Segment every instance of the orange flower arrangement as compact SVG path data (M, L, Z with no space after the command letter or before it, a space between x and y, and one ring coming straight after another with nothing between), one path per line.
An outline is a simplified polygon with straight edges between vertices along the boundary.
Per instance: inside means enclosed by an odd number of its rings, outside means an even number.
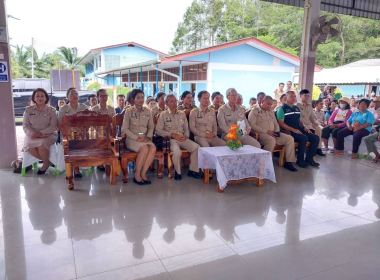
M229 132L225 137L228 141L227 140L226 145L229 149L233 150L237 150L244 146L242 145L240 139L241 136L239 132L240 127L237 125L231 125L230 128Z

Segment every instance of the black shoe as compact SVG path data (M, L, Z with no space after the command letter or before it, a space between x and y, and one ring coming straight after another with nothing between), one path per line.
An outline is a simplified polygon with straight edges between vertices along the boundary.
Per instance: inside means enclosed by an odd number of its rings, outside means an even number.
M77 173L77 175L75 172L74 177L75 178L82 178L82 174L81 173Z
M304 161L298 161L297 160L296 165L302 168L308 168L309 165Z
M180 181L182 179L181 174L178 174L175 170L175 174L174 178L176 181Z
M287 162L286 162L283 167L286 169L287 169L292 172L296 172L299 171L295 168L294 167L292 164L293 163Z
M199 172L196 172L189 170L187 175L189 176L187 177L192 177L196 179L202 179L202 177Z
M143 181L145 185L150 185L151 183L151 181L147 180L141 180Z
M313 167L319 167L320 165L320 164L316 162L312 159L307 159L305 162L308 164Z
M323 157L326 156L322 151L321 149L317 149L316 154L316 155L323 156Z
M138 181L134 178L133 177L133 182L139 185L145 185L145 181L143 180L139 182L140 181Z
M102 172L105 172L105 168L102 166L103 167L98 166L97 169L98 170Z
M40 169L39 169L37 173L39 175L41 175L46 173L47 169L43 171Z

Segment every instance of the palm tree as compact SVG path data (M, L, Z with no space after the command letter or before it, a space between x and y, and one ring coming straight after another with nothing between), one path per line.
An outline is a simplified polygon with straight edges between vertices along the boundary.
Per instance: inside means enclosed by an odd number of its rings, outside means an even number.
M69 70L73 70L78 68L79 67L75 64L80 60L80 57L78 57L78 53L77 48L69 48L62 46L58 48L58 52L61 56L63 61L66 65Z
M19 69L19 77L25 78L29 78L32 76L31 73L31 48L29 47L24 48L24 46L22 46L16 45L15 61L18 65Z

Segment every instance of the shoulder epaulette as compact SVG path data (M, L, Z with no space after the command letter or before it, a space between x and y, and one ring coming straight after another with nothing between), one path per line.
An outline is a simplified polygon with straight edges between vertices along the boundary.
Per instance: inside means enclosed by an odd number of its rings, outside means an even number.
M191 112L195 111L199 108L195 108L191 110Z
M96 105L90 108L93 109L97 109L95 108L99 106Z
M169 112L166 110L160 113L163 114L165 114Z
M127 107L127 111L129 111L133 110L133 107L129 107L128 109Z
M184 114L186 113L182 110L178 110L176 111L180 114Z
M227 106L223 105L219 108L221 109L225 109L226 107Z
M149 110L152 110L158 108L156 107L158 106L154 106L154 107Z

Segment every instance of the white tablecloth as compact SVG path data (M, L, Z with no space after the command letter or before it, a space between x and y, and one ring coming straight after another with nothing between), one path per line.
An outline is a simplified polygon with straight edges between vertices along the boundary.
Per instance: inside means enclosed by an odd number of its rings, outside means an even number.
M231 151L227 146L217 147L203 147L198 149L198 162L199 168L206 169L216 169L217 177L219 183L220 189L224 189L226 186L228 181L232 180L236 180L254 177L255 178L264 179L268 179L276 183L276 180L273 165L272 156L270 152L248 145L244 145L244 147L236 151Z

